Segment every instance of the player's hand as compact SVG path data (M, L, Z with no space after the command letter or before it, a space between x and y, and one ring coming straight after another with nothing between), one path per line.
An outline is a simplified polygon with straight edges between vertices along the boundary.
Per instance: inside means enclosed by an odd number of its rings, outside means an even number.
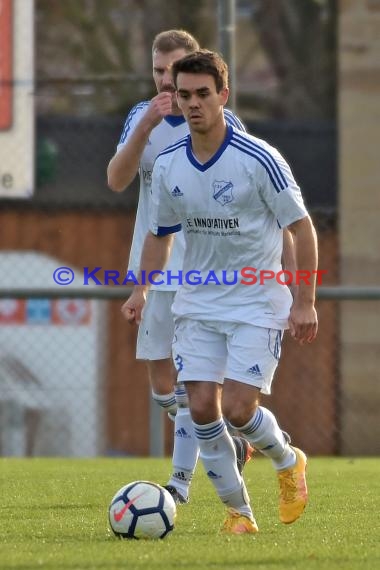
M147 111L145 117L145 119L150 121L153 128L159 124L164 117L172 113L172 99L173 95L171 92L165 91L166 92L161 92L157 95L151 100Z
M142 312L146 301L146 294L144 289L137 287L135 287L131 295L127 301L121 306L121 311L126 320L131 324L135 323L135 324L139 325L141 321Z
M289 325L289 330L292 337L302 345L306 342L311 343L316 337L318 329L318 320L316 311L314 305L309 304L307 305L298 304L295 300L291 309L288 321Z

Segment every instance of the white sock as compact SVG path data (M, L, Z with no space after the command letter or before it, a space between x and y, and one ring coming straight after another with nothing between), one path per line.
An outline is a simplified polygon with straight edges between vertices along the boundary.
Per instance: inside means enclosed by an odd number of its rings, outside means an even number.
M214 486L219 497L227 506L235 509L252 520L253 516L244 482L237 469L235 447L226 427L224 420L221 418L211 423L202 425L194 423L194 430L195 434L198 439L200 448L200 456L206 471L208 477Z
M197 438L195 437L194 430L189 408L179 408L174 419L175 428L174 431L173 467L173 472L168 484L174 486L183 497L187 499L189 494L189 488L197 463L199 452L199 447Z
M163 395L155 393L152 389L152 396L153 400L157 402L163 409L165 411L169 414L175 415L177 411L177 406L174 391Z
M285 469L295 464L296 460L295 452L290 446L285 439L282 431L279 426L275 417L271 411L261 406L259 406L249 422L243 426L239 427L233 426L245 436L247 440L253 444L255 448L259 450L265 455L272 459L272 463L277 470Z

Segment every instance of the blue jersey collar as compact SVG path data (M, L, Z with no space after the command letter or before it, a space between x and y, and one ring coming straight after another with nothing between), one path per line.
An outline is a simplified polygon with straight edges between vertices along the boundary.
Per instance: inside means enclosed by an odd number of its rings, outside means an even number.
M184 123L185 121L185 117L184 119L183 115L168 115L164 117L164 119L170 126L175 127L176 127Z
M186 148L187 157L194 167L203 172L209 168L217 161L229 144L233 133L233 129L231 125L227 125L226 134L225 138L223 142L217 151L206 163L202 164L197 161L193 154L190 135L188 136Z

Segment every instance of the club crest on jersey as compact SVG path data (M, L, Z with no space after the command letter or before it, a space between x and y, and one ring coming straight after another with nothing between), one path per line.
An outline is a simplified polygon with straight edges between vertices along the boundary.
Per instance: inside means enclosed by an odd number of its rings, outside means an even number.
M213 196L215 200L219 202L223 206L233 201L233 193L232 195L233 186L232 182L220 181L214 181L212 187L213 185Z

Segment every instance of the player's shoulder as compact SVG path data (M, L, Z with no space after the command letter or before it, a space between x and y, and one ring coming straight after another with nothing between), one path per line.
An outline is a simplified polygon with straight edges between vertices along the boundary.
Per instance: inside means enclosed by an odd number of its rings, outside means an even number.
M137 122L139 121L141 116L145 113L149 105L149 101L141 101L132 107L128 113L125 120L122 132L119 143L118 148L125 143L127 138L132 131Z
M239 162L245 165L248 171L253 172L254 170L256 177L260 172L266 179L270 179L277 192L279 192L288 186L287 177L284 173L287 169L286 162L277 149L264 140L247 133L242 133L233 128L230 140L230 144L239 155Z
M189 136L188 134L180 138L174 143L164 148L158 155L156 159L156 162L160 160L162 162L169 162L174 159L179 154L185 151L188 143Z
M257 154L264 154L269 155L278 156L278 150L265 140L257 137L249 133L240 131L234 126L231 131L231 144L244 153L248 155Z
M133 115L142 113L143 112L146 110L150 103L149 99L135 104L130 110L128 113L127 118Z
M246 129L240 118L235 115L234 112L227 108L224 108L224 116L227 124L232 126L236 128L241 131L245 132L247 130Z

